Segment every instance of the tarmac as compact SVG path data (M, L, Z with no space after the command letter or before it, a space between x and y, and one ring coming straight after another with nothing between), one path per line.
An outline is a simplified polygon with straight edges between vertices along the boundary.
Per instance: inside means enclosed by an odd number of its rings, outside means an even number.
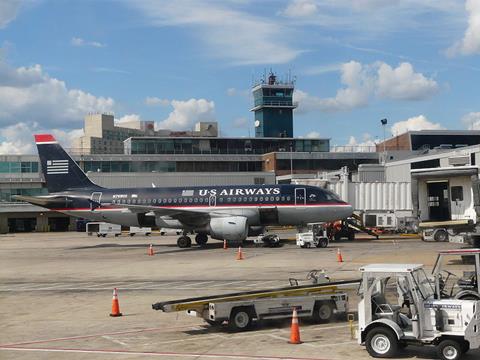
M172 359L371 359L364 347L352 339L349 323L340 318L328 324L317 324L300 319L301 345L288 344L290 331L288 320L263 322L245 333L232 333L225 326L212 328L201 319L181 313L165 313L151 309L152 302L213 294L287 286L289 277L305 281L305 276L311 269L325 269L333 281L359 278L358 267L370 263L421 263L430 271L439 249L462 248L462 244L422 242L419 238L399 236L383 236L379 241L364 237L352 242L331 243L327 249L301 249L292 241L284 241L280 248L254 247L250 242L244 249L245 260L235 260L236 248L223 249L221 242L210 240L207 246L178 249L175 236L128 236L99 238L81 233L32 233L0 235L0 359L145 359L149 358ZM435 359L435 349L427 347L409 347L400 354L401 359ZM121 317L109 317L113 287L118 288ZM353 290L350 296L350 312L356 312L357 298ZM464 359L479 359L480 351L476 350L465 354ZM341 250L344 262L336 262L337 249ZM149 244L154 246L155 256L147 256ZM287 239L289 234L282 234L282 238Z

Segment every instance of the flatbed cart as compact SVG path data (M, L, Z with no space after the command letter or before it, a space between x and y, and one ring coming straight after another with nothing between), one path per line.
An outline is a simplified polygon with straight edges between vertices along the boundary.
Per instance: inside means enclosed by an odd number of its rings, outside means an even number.
M347 312L348 302L348 296L345 290L359 284L360 280L349 280L347 281L327 282L307 285L293 286L271 289L240 292L218 295L183 299L156 303L152 305L152 309L166 312L185 311L190 315L200 317L211 325L221 325L225 320L233 331L243 331L249 329L256 320L289 318L295 306L299 317L311 317L318 322L329 322L335 314L341 314ZM313 276L312 281L318 281L318 277Z

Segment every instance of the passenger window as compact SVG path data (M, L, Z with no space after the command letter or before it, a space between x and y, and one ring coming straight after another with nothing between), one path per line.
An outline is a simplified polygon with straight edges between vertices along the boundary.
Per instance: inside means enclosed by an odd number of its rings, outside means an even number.
M258 197L256 197L258 196L254 197L254 202L257 202L258 201Z
M461 186L452 186L451 189L451 195L452 201L463 201L463 187Z
M153 204L156 204L156 199L153 199Z
M218 201L218 202L223 203L224 199L223 198L219 198Z
M284 202L285 200L285 196L281 196L281 201Z
M168 200L168 203L172 203L172 199L170 197Z
M194 202L197 203L198 203L198 198L194 198Z
M227 202L231 202L231 198L229 198L231 197L227 198Z
M189 200L189 203L193 203L193 198L189 198L188 202Z
M249 197L248 200L250 203L254 200L253 199L252 197Z
M274 197L272 196L270 197L270 201L274 202L272 201L274 201Z
M259 198L260 202L263 202L263 197L261 197Z
M136 204L137 202L137 200L136 199L132 199L132 204Z
M174 198L173 201L175 203L177 203L177 198Z
M286 199L288 200L286 201L288 201L292 200L291 199L290 195L289 197L288 195Z
M280 197L278 196L275 198L277 202L280 201Z
M246 202L247 202L247 197L243 197L243 201Z
M178 202L181 203L183 202L183 198L179 198Z
M232 202L236 202L237 200L236 196L235 198L234 196L232 199Z

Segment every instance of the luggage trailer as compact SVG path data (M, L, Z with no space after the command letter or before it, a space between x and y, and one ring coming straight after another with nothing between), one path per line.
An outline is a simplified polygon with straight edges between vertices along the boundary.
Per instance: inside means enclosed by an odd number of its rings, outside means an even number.
M345 291L360 283L360 280L342 281L260 290L241 292L210 296L190 298L156 303L152 305L152 309L166 312L185 311L190 315L202 318L211 325L221 325L225 320L233 331L243 331L249 329L256 320L290 318L295 307L299 317L309 317L318 322L329 322L337 314L346 314L348 307L348 296Z

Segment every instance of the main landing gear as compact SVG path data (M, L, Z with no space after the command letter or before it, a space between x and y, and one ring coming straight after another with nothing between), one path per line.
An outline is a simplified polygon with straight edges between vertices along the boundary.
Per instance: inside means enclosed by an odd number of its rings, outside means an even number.
M177 240L177 246L180 248L186 248L191 247L192 242L190 237L189 237L185 235L181 235Z
M208 235L204 233L199 233L195 236L195 240L197 244L201 246L205 245L208 241Z
M181 235L177 240L177 246L180 248L187 248L191 247L192 243L192 241L190 237L186 235ZM195 237L195 241L198 245L202 246L206 244L208 241L208 235L205 233L198 233Z

